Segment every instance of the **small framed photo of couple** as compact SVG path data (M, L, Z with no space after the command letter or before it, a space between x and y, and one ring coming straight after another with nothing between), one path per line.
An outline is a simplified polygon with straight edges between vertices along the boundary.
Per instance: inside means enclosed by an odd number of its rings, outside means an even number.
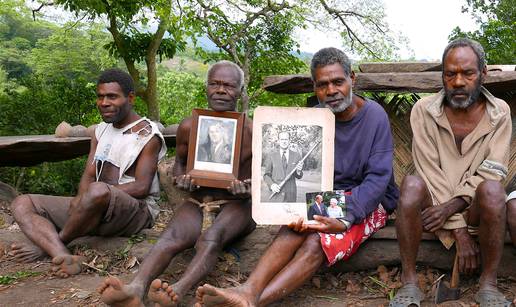
M307 212L306 221L312 221L314 220L313 216L316 215L334 218L344 218L346 215L346 192L343 190L338 190L334 191L326 191L314 192L306 193L306 202Z
M259 107L255 109L253 121L253 150L252 173L252 216L256 223L267 225L284 225L298 219L307 217L306 193L317 191L333 190L334 144L335 119L333 114L329 109L323 108L267 107Z
M220 112L202 109L194 109L192 112L193 121L190 133L189 140L187 167L187 174L191 176L196 182L200 186L219 188L227 188L231 181L238 178L239 164L243 127L245 114L237 112Z

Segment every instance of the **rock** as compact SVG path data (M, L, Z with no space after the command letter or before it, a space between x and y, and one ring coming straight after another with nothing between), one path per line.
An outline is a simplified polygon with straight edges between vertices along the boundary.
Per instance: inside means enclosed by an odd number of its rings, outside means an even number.
M97 126L97 124L95 124L90 126L89 126L86 131L87 135L88 136L90 137L94 137L95 135L95 130Z
M55 137L59 138L63 138L69 136L72 126L68 123L64 121L63 120L56 128L55 133Z
M68 135L70 137L88 137L87 128L81 125L76 125L71 128L70 131Z

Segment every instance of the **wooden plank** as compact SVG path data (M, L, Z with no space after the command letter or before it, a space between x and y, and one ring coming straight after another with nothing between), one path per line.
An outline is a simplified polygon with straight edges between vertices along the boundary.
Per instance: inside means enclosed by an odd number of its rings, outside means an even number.
M416 73L356 73L355 91L390 92L405 92L428 93L438 92L442 87L441 72L420 72ZM313 84L309 74L304 75L294 75L270 76L265 78L262 86L265 90L277 93L290 94L308 93L313 92ZM483 85L493 93L514 90L516 87L516 71L493 71L488 73L485 81Z
M367 73L381 73L404 72L413 72L436 71L441 71L441 62L377 62L375 63L363 63L358 65L360 72Z
M53 135L30 135L28 136L8 136L0 137L0 166L30 166L45 162L51 162L68 160L85 155L89 152L90 144L90 137L73 137L57 138ZM166 135L164 137L168 147L175 147L175 135Z
M420 72L437 71L441 71L442 67L440 62L377 62L373 63L363 63L358 65L360 72L365 73L385 73L408 72ZM487 65L488 71L515 71L516 65Z

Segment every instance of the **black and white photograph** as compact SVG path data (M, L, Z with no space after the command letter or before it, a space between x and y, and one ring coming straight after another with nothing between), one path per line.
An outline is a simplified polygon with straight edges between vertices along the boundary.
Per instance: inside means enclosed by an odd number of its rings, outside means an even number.
M307 219L306 193L333 190L333 183L335 118L332 112L325 108L277 107L260 107L255 109L253 121L252 202L252 215L257 224L266 225L284 225L300 218Z
M286 125L264 124L261 129L262 135L262 185L261 201L266 203L269 202L295 203L304 201L306 191L310 191L317 190L320 185L321 178L322 154L322 126L316 125Z
M231 173L233 169L232 163L234 154L235 135L237 120L229 118L222 118L199 115L195 160L194 168L198 170L217 171L215 172Z
M346 213L346 201L345 203L346 194L344 190L338 190L334 191L326 191L314 192L306 193L306 197L307 215L306 220L314 220L313 216L316 215L334 218L341 218L345 217Z

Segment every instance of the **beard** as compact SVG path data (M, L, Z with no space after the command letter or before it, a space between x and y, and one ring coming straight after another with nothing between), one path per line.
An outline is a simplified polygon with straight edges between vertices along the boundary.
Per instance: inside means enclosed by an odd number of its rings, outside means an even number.
M475 87L472 91L468 92L464 90L460 89L456 90L445 90L445 94L448 102L453 109L466 109L477 101L480 95L481 91L481 82L480 78ZM468 96L464 99L457 99L453 96L458 94L462 94Z
M353 93L351 87L349 93L349 94L343 98L341 102L337 105L332 107L325 103L324 102L325 107L330 109L333 113L340 113L345 111L352 103Z

